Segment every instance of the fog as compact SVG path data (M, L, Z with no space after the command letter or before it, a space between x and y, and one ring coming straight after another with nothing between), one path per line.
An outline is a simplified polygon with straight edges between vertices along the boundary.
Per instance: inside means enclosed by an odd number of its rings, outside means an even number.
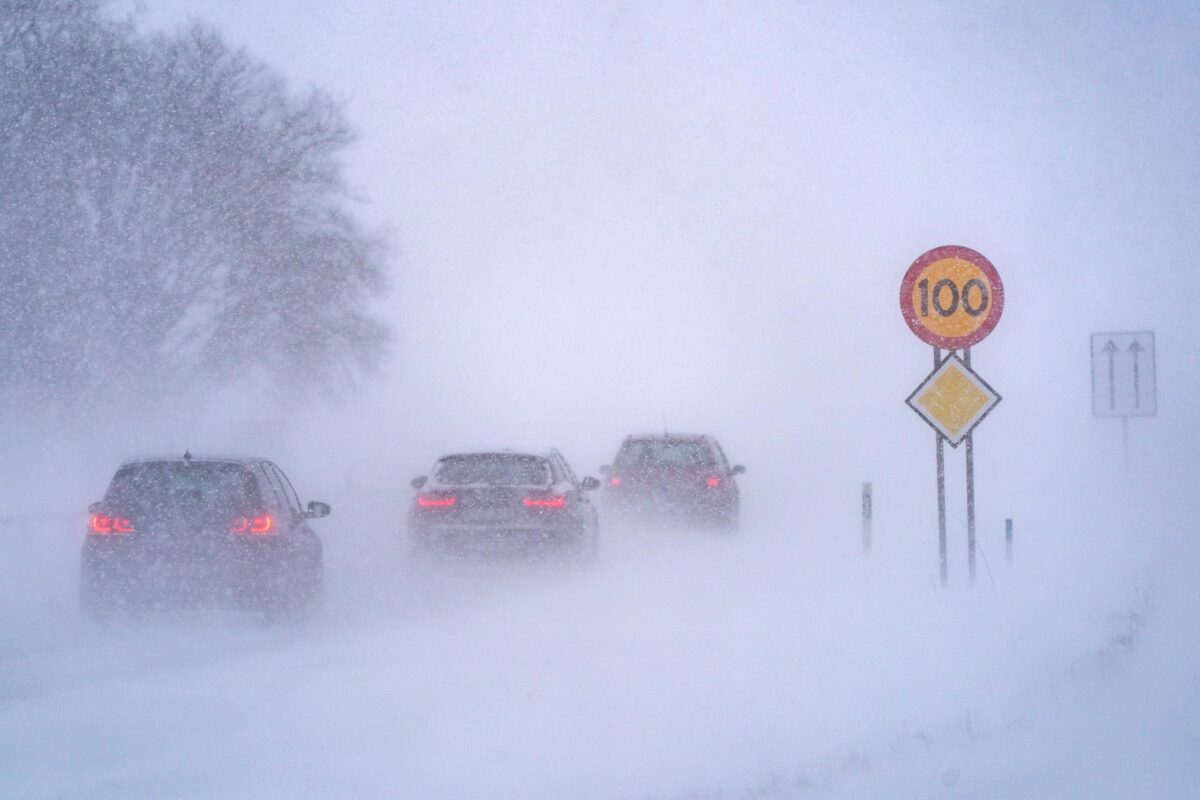
M515 798L1186 797L1200 776L1200 627L1195 547L1200 391L1195 322L1200 105L1200 15L1194 5L831 4L456 6L351 0L337 5L174 0L138 10L143 30L168 30L198 16L302 87L317 84L338 96L359 136L344 163L362 218L389 237L390 289L377 305L395 340L381 371L335 397L302 404L259 389L230 389L185 412L60 420L6 413L0 587L0 797L511 797ZM185 451L268 456L285 469L302 497L330 502L333 516L313 522L326 551L326 606L310 623L269 627L234 614L181 614L98 627L78 618L79 555L87 513L125 457ZM609 463L625 434L665 431L715 434L742 475L742 529L730 538L677 529L605 526L596 564L415 559L404 533L410 485L440 454L481 442L558 446L581 476ZM984 252L1003 276L1007 304L997 330L972 350L972 365L1004 398L974 436L980 569L967 580L963 451L946 449L950 585L939 586L933 435L903 401L932 368L930 350L905 327L896 290L912 259L942 243ZM1090 332L1153 329L1157 347L1157 417L1131 420L1125 460L1119 420L1091 416ZM860 490L874 484L873 548L861 553ZM1004 520L1014 522L1013 560L1005 562Z

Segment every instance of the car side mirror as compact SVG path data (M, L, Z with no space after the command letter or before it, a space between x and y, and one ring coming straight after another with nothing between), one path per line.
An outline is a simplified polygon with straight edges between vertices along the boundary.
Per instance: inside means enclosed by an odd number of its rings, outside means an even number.
M103 506L102 502L92 502L88 507L88 514L98 514L103 510Z
M736 465L731 468L730 473L732 475L737 475L744 474L746 470L744 465Z
M307 511L304 515L308 518L322 518L328 516L331 512L331 506L326 503L318 501L310 501L307 506Z
M602 474L606 476L610 474L613 470L612 465L604 465L600 466L598 471Z
M410 484L413 489L419 490L427 483L428 479L426 476L420 476L413 479Z
M590 476L588 476L583 478L580 484L582 491L591 491L599 488L601 484L597 478Z

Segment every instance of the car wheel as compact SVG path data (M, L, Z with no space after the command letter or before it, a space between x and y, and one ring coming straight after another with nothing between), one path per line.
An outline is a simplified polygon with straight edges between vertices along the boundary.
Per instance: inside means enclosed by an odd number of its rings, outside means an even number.
M262 610L264 621L269 624L303 622L313 617L319 609L323 600L324 586L323 566L319 562L316 567L309 569L300 575L271 587L264 598Z
M576 535L574 542L574 554L581 561L590 563L598 557L598 526L594 521L591 525L582 525Z
M125 605L125 599L110 579L85 567L81 575L79 599L81 614L89 620L100 622L112 620L119 614Z
M80 599L80 612L85 619L94 622L109 622L117 616L118 609L115 603L103 593L93 589L89 589L81 586Z

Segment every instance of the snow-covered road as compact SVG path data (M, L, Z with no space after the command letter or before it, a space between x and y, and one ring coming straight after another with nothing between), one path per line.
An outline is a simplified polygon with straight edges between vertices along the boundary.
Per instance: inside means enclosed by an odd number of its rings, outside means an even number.
M1178 583L1148 586L1135 575L1111 573L1103 581L1049 584L1046 576L993 565L974 590L936 591L925 558L917 562L885 544L865 563L850 543L766 520L731 540L667 532L609 533L600 563L588 568L484 561L435 567L408 559L389 532L372 542L329 534L330 598L321 618L302 628L265 628L246 618L194 614L92 628L75 617L69 548L59 547L39 565L61 567L62 581L28 583L38 590L18 598L9 580L0 654L0 797L411 797L442 798L947 797L1072 796L1083 767L1100 758L1095 775L1119 773L1133 790L1154 785L1137 766L1109 760L1113 745L1130 741L1104 725L1163 734L1137 751L1167 758L1195 752L1196 719L1166 725L1159 702L1176 687L1193 687L1185 707L1196 708L1195 664L1171 664L1169 653L1197 651L1171 638L1197 619ZM1160 770L1173 787L1199 770ZM1146 630L1159 652L1148 656L1139 645ZM1143 695L1149 704L1140 718L1126 713Z

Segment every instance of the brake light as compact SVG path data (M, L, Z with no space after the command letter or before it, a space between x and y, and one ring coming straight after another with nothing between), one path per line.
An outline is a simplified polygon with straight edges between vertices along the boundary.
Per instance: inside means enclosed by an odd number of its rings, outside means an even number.
M565 504L565 496L561 495L540 495L538 496L526 496L523 501L526 507L535 508L562 508Z
M257 535L272 534L276 533L273 517L268 514L235 518L230 524L229 532L237 534L253 534Z
M609 481L611 486L621 486L621 478L618 476L612 476Z
M454 506L457 500L456 496L452 494L426 494L417 496L417 506L424 508L448 508Z
M91 515L89 526L89 533L98 535L127 534L134 532L132 521L128 518L101 514Z
M710 476L707 480L707 486L710 488L718 488L721 483L721 478L718 476Z

